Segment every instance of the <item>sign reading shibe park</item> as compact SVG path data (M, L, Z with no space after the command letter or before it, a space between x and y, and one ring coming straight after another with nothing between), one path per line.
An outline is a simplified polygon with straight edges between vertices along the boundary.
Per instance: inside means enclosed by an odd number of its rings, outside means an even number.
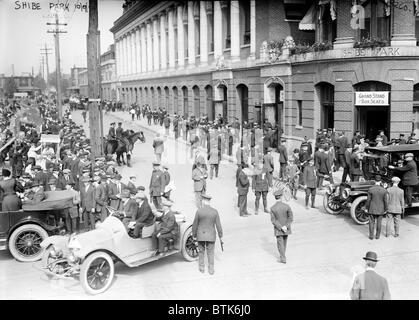
M355 92L355 105L358 106L388 106L389 104L389 92L387 91L372 91L368 92Z

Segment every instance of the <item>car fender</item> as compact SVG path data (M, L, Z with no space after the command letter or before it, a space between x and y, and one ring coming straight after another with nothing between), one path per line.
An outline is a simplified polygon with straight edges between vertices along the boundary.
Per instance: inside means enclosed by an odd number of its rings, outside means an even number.
M176 249L181 249L182 243L183 243L183 239L185 234L188 229L188 228L192 227L192 224L187 222L185 222L181 224L179 228L179 235L178 240L175 246Z
M355 198L363 195L367 195L368 193L364 191L358 190L353 190L355 191L350 191L349 195L351 198Z
M65 248L67 245L69 240L69 236L65 236L55 235L47 238L40 243L41 247L46 248L50 246L50 245L54 245L57 248Z
M39 226L43 228L49 234L55 233L53 232L58 229L58 227L52 226L51 226L47 224L41 220L36 218L32 218L26 217L27 218L22 219L15 223L8 233L8 239L12 235L15 230L21 226L27 224L34 224Z

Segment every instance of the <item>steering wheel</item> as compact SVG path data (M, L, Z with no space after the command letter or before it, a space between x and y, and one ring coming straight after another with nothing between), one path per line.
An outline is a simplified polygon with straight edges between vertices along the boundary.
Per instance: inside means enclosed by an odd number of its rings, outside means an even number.
M124 216L124 214L119 211L118 211L113 208L109 206L106 206L106 208L109 212L110 213L109 216L113 216L121 220Z

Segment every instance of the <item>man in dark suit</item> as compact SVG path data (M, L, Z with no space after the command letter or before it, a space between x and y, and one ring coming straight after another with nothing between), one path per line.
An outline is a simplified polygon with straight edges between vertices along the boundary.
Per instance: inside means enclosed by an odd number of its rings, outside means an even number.
M108 197L110 200L110 206L116 210L120 207L121 199L120 195L121 195L123 189L126 189L126 185L121 182L122 177L120 174L116 174L112 180L108 187Z
M264 212L269 213L270 213L267 208L267 196L269 188L269 184L268 175L265 170L267 170L262 167L262 164L259 164L257 168L255 170L255 175L252 176L252 188L255 193L255 215L257 215L259 210L259 204L261 196L263 201Z
M198 242L199 267L199 271L203 273L205 272L205 251L207 252L208 260L208 271L210 275L214 274L214 250L216 238L216 227L221 244L222 242L223 233L219 215L217 210L210 206L211 195L203 195L202 199L203 203L203 206L197 210L192 227L192 232L193 236Z
M162 196L164 193L165 184L163 172L159 169L160 163L158 162L153 162L153 171L151 176L149 189L150 193L150 201L152 201L157 209L161 208Z
M128 229L128 226L133 217L136 213L138 209L138 205L136 201L132 198L131 199L131 194L129 189L123 189L121 195L121 200L119 208L116 209L119 211L123 211L124 213L124 217L122 221L125 227Z
M122 137L123 130L122 126L122 122L118 122L118 126L115 131L117 140L118 138L121 139Z
M304 167L303 176L303 185L305 189L305 205L306 209L309 209L309 200L311 194L311 207L315 209L315 198L316 194L317 178L317 172L316 168L314 164L314 159L310 158L308 161L308 166Z
M405 202L408 207L412 207L412 197L413 189L419 182L417 174L417 167L415 162L413 159L413 154L408 152L405 156L406 163L407 164L401 167L388 166L389 168L394 170L397 172L403 172L402 180L402 184L405 189Z
M48 175L42 171L42 169L39 165L35 165L32 169L35 175L34 180L34 181L38 181L39 183L43 188L45 190L47 189L48 179Z
M352 153L350 157L349 170L351 181L359 181L361 176L363 175L361 168L361 153L357 144L353 148Z
M238 194L238 201L240 213L240 216L245 217L249 216L250 215L247 210L247 197L249 189L250 184L249 180L247 176L242 169L238 173L238 178L237 176L238 182L237 190ZM247 168L248 166L249 165L246 164L242 165L243 168Z
M376 230L376 239L380 239L381 229L381 224L383 216L385 215L388 209L388 193L386 189L381 186L381 176L376 174L375 181L375 185L369 188L368 195L366 203L366 207L368 211L369 217L369 239L372 240L374 239L375 224L377 225Z
M269 147L266 154L263 157L263 168L265 171L267 176L269 187L272 187L272 176L274 169L274 162L273 158L271 154L272 148Z
M272 147L273 134L273 130L269 128L267 128L267 130L264 136L263 137L263 150L264 154L266 154L269 147Z
M377 274L375 270L376 263L379 261L375 252L367 252L365 257L362 258L365 260L366 265L366 269L363 273L356 275L353 285L350 292L350 298L353 300L390 300L391 296L390 294L387 280L383 277Z
M178 236L179 228L176 222L176 219L173 212L171 210L172 202L164 198L162 201L162 208L157 210L163 213L161 217L156 219L162 222L158 226L157 230L153 234L153 239L157 242L157 246L158 250L156 252L157 255L161 254L168 249L167 246L170 240L174 240Z
M134 238L138 238L141 237L141 233L144 226L150 225L154 220L154 216L147 198L143 191L139 191L135 196L135 200L137 203L138 207L136 211L132 216L131 223L130 221L129 227L134 229L133 232Z
M37 204L42 201L46 198L46 195L43 188L40 184L38 180L36 180L31 183L28 183L28 187L31 187L31 191L28 192L25 199L24 200L24 204Z
M286 141L285 140L281 140L281 143L279 147L278 146L279 159L280 165L279 178L282 179L286 179L286 173L285 175L286 168L288 161L288 157L287 150L285 145Z
M345 168L345 151L348 147L348 141L346 137L344 132L342 131L339 136L339 137L336 142L337 148L337 155L338 163L336 167L336 170L339 170L340 166L341 167Z
M323 186L323 181L325 177L331 174L331 164L329 161L329 157L327 153L326 155L325 149L325 145L320 145L319 150L315 152L314 156L315 164L317 172L317 188L322 188Z
M274 226L274 234L277 239L277 246L280 256L279 262L286 263L286 255L285 257L288 236L291 232L291 224L293 221L293 214L291 209L289 205L282 202L282 197L283 193L282 188L274 192L274 196L276 201L275 205L271 207L270 211L271 215L271 221Z
M96 210L95 193L95 188L91 183L91 179L88 177L82 177L81 182L83 183L83 187L80 188L80 197L81 199L80 212L83 216L84 224L86 230L93 230L95 227L95 214ZM90 226L88 225L90 221Z
M100 213L100 218L102 223L106 218L107 216L107 211L106 206L108 206L109 200L109 195L107 180L106 174L100 177L101 181L101 182L96 188L95 198L96 204L96 213Z

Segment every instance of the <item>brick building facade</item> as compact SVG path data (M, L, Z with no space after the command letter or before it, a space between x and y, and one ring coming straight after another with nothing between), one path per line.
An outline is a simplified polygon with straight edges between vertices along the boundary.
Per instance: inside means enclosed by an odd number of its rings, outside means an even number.
M125 5L124 13L113 25L115 41L118 98L127 103L149 104L153 107L164 107L173 113L201 116L207 113L211 120L220 113L231 122L236 117L243 121L262 123L266 119L281 126L290 145L298 145L305 135L313 139L317 128L334 128L351 136L356 129L372 138L378 129L384 129L389 137L396 137L400 133L409 133L415 124L416 111L419 105L417 89L419 81L418 64L419 51L416 40L417 25L415 0L394 2L383 0L280 0L250 1L195 1L133 2ZM369 95L383 95L381 100L364 98ZM364 97L360 105L356 97Z

